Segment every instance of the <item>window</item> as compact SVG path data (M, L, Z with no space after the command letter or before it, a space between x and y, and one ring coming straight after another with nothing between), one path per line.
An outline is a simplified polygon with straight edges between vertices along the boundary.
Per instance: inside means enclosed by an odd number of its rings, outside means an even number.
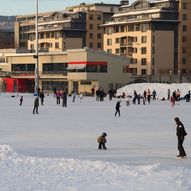
M115 33L118 33L119 31L119 26L115 26L114 29Z
M93 33L90 33L89 36L90 39L93 39Z
M131 58L130 63L131 64L137 64L137 59L135 58Z
M182 53L186 53L186 48L184 47L182 47Z
M107 39L107 45L112 45L112 39Z
M120 53L120 49L115 49L115 53L118 54Z
M97 43L97 48L100 49L101 49L101 43L99 43L101 42Z
M93 24L90 24L89 27L91 29L93 29Z
M111 35L113 32L112 28L107 28L106 31L107 35Z
M155 47L152 47L152 54L155 54Z
M97 15L97 20L101 20L102 18L102 16L101 15Z
M93 14L90 14L89 17L90 20L93 20Z
M182 38L182 42L186 42L186 36L183 36Z
M115 43L118 44L119 42L119 38L116 38Z
M42 81L42 89L45 90L53 90L53 88L55 88L59 90L60 89L61 90L67 88L68 88L68 82L66 81Z
M102 35L101 37L101 33L98 33L97 36L98 39L101 39Z
M99 30L101 29L101 28L99 24L97 26L98 31Z
M153 56L152 60L152 64L154 67L155 63L155 58Z
M142 58L141 61L141 65L146 65L147 63L147 59L146 58Z
M140 29L140 28L139 24L136 24L135 27L135 31L139 31Z
M91 81L87 81L83 80L79 83L82 85L91 85L93 83Z
M146 54L147 52L147 51L146 47L142 47L141 50L141 54Z
M133 75L137 75L137 68L131 68L131 71Z
M67 63L43 63L43 65L42 70L43 68L43 73L50 73L48 72L52 73L50 72L60 73L58 72L63 73L61 72L66 71L67 65Z
M183 25L183 31L187 31L187 26L185 25Z
M155 36L153 34L152 42L155 43Z
M142 36L141 39L141 43L147 43L147 36Z
M123 26L121 26L121 32L125 32L125 27Z
M87 65L86 67L86 71L89 72L97 72L97 66L95 65Z
M182 58L182 64L186 64L186 58Z
M146 75L147 71L146 69L141 69L141 75Z
M89 44L89 48L93 48L93 43L91 41Z
M187 3L183 3L183 9L187 9Z
M59 34L57 31L55 34L55 38L58 39L60 35Z
M59 42L56 42L55 44L55 48L58 49L59 47Z
M187 15L185 14L183 14L183 20L187 20Z
M31 44L30 47L31 50L34 50L34 44Z
M107 49L107 53L112 54L112 49Z

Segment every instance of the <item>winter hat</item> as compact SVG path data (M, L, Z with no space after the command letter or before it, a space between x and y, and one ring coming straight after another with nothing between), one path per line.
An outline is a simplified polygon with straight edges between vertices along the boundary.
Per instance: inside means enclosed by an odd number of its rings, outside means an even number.
M179 122L180 121L178 117L176 117L173 119L177 122Z
M108 134L104 132L104 133L101 134L106 137L107 135Z

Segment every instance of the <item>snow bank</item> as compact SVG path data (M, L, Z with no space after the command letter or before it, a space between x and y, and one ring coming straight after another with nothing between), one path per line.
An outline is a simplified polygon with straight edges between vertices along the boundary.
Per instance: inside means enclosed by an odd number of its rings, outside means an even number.
M46 158L26 157L15 153L12 148L6 145L0 145L0 157L1 155L0 166L1 172L5 172L0 174L0 187L5 191L19 190L36 191L83 191L96 191L100 190L111 191L133 191L149 190L156 191L166 190L171 191L177 191L182 190L187 191L191 190L191 183L190 179L191 173L191 169L184 168L184 167L168 166L158 164L137 166L119 165L109 162L93 161L83 160L67 159L63 158L59 159L55 158Z
M124 91L126 95L130 95L133 96L134 94L133 95L134 90L136 90L138 94L143 94L144 90L150 89L152 93L153 89L154 90L157 92L157 98L161 99L162 98L164 97L167 98L167 93L169 88L171 92L171 93L176 90L179 89L181 93L182 98L183 97L187 94L190 89L191 91L191 83L172 84L152 83L139 83L137 84L133 84L125 86L117 90L117 95L122 95L122 94Z

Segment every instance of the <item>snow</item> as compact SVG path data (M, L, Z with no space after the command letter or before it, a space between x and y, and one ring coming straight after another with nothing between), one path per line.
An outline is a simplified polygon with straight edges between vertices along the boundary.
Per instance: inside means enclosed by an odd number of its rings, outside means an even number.
M190 118L191 103L187 103L183 99L172 108L169 101L163 101L157 100L145 105L133 105L126 107L125 102L122 98L121 117L114 117L115 105L118 99L108 100L108 96L103 102L97 102L94 97L84 97L81 101L78 97L75 103L72 102L72 97L68 97L68 107L64 108L56 104L56 100L50 95L45 97L45 104L39 108L40 114L32 114L34 96L29 94L15 94L15 97L11 97L12 94L0 94L0 114L1 118L0 133L0 190L5 191L19 191L23 190L30 191L95 191L101 190L110 191L160 191L161 189L167 191L191 191L191 154L190 137L191 133ZM142 94L144 90L155 88L158 97L167 96L167 89L175 90L180 89L183 96L190 88L190 84L174 84L167 86L167 84L133 84L118 90L118 93L125 91L132 93L135 89ZM176 126L174 119L177 115L184 124L188 134L185 139L184 146L187 154L187 158L178 160L175 156L178 154L177 147ZM103 131L108 133L106 146L108 150L98 150L96 140ZM24 96L23 106L19 106L20 95Z
M162 98L164 97L167 98L167 93L169 88L171 93L176 90L179 89L181 93L181 97L182 95L183 97L187 94L190 89L191 91L191 83L187 83L175 84L177 83L171 84L153 83L140 83L138 84L134 84L128 85L117 90L118 95L122 95L123 91L126 94L133 96L134 94L134 90L136 90L138 94L141 94L142 96L145 89L147 91L149 88L151 92L154 90L157 92L157 98L161 99Z

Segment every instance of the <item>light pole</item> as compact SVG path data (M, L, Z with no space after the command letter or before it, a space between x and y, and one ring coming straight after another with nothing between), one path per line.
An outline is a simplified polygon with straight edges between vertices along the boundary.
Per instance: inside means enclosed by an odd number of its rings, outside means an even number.
M36 21L35 25L36 41L36 49L34 58L36 59L35 68L35 90L34 88L35 95L40 96L38 95L39 81L39 64L38 49L38 0L36 0Z
M172 82L172 72L171 68L169 72L170 78L170 85Z
M181 72L179 68L178 73L178 83L181 83Z

